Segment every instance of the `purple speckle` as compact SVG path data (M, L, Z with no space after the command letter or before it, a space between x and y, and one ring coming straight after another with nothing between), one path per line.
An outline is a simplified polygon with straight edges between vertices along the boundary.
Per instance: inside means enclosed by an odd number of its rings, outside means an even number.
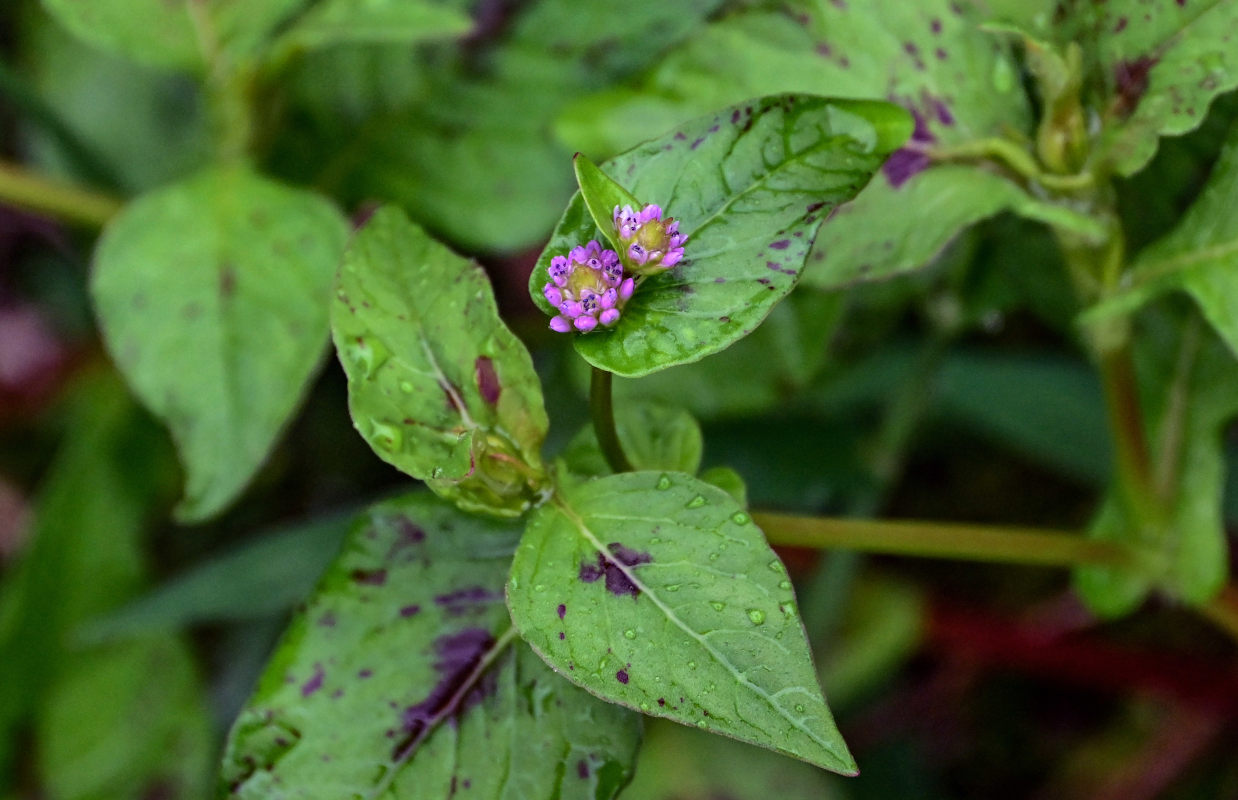
M576 764L578 777L583 780L590 778L591 772L588 763L583 759L578 761L577 766Z
M699 137L690 144L690 150L695 150L699 145L703 143L705 137Z
M402 607L399 612L401 617L407 618L414 616L420 612L421 608L419 605L414 604Z
M370 678L373 674L371 669L366 668L361 670L356 674L359 679L366 679Z
M666 704L665 698L658 698L658 705L664 707Z
M325 676L325 673L321 665L316 663L314 669L314 673L301 687L301 694L303 698L307 698L316 692L322 687Z
M396 516L391 521L395 527L397 535L387 555L388 560L394 559L403 551L414 547L424 541L426 536L425 531L406 517L402 516Z
M1115 102L1116 110L1121 117L1129 116L1134 110L1148 87L1150 69L1157 63L1157 59L1147 56L1142 56L1135 60L1119 62L1114 69L1116 87L1118 96Z
M814 49L815 53L823 57L828 58L833 54L832 46L826 42L820 42L815 45Z
M935 50L935 55L938 60L943 61L947 60L947 51L941 47L937 47Z
M565 640L565 632L561 631L558 635L560 640Z
M714 133L718 132L720 128L720 124L715 124L709 128L707 132L710 133Z
M786 239L772 242L769 246L771 249L784 250L790 245L790 241Z
M350 574L351 578L356 582L362 584L376 586L381 586L385 584L387 578L387 574L386 570L381 568L372 570L355 569Z
M932 101L932 105L938 121L945 125L949 126L954 124L955 120L947 105L934 97Z
M731 124L737 124L741 116L739 109L735 109L732 113L731 118Z
M675 133L674 138L675 140L680 141L686 140L686 135L681 131Z
M442 607L448 616L460 616L478 611L480 606L485 606L501 601L501 597L481 586L475 586L462 589L446 594L435 596L435 604Z
M931 19L930 28L933 34L940 34L942 31L942 23L940 19L935 18Z
M893 153L882 166L882 171L893 188L899 188L911 178L929 166L931 162L928 155L915 145L922 145L936 141L928 130L925 118L916 109L911 109L915 122L915 127L911 142L913 146L901 148Z
M480 356L475 361L475 378L479 392L486 403L493 406L498 403L501 392L501 387L492 360L485 356Z
M616 672L616 679L621 683L626 685L629 681L629 675L625 669L621 669Z
M1127 27L1128 23L1128 18L1122 15L1117 21L1113 29L1114 34L1119 33Z
M726 282L726 279L723 277L715 277L714 279L714 283L721 284Z
M337 619L333 611L326 611L319 619L317 623L319 627L328 627L326 628L334 627L337 623Z
M564 619L567 610L565 604L559 604L557 608L557 613L560 620Z
M342 687L341 689L337 689L330 694L331 699L338 699L343 696L344 693Z
M607 590L612 594L619 596L626 595L636 598L639 594L639 590L629 577L625 568L649 563L653 560L648 553L640 552L628 548L618 543L612 543L607 546L611 555L598 554L596 563L582 563L579 572L579 580L588 583L593 583L604 577Z

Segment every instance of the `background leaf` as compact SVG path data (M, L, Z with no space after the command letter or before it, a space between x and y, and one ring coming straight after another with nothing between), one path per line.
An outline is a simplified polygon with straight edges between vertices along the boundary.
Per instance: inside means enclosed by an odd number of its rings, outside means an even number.
M682 263L645 281L624 309L623 317L613 330L574 338L576 349L591 365L632 378L705 357L748 335L797 282L809 248L826 215L858 192L892 149L902 143L910 132L907 116L887 104L829 100L789 95L762 99L717 112L602 164L602 169L644 203L655 203L680 222L679 230L689 236ZM549 311L541 291L551 258L600 235L579 194L574 197L530 277L530 293Z
M564 491L533 516L514 559L507 592L513 620L527 641L556 671L601 697L645 712L774 749L846 775L856 770L821 694L791 586L782 564L738 503L722 490L681 473L634 472L598 479Z
M596 700L552 673L516 638L513 642L500 588L519 529L464 515L426 494L414 494L377 505L362 516L304 612L298 615L232 732L225 756L223 780L232 797L274 798L365 797L438 798L451 795L488 798L561 796L593 800L611 799L630 777L639 731L639 716ZM489 659L494 659L480 676L473 673Z
M512 517L524 512L540 489L540 448L548 426L540 385L527 351L499 318L489 280L478 266L431 239L397 209L386 208L376 212L350 246L340 273L332 320L336 348L349 379L349 406L356 428L380 457L412 476L428 481L434 490L466 508Z
M474 23L468 15L449 5L421 0L325 0L313 6L281 38L281 43L296 47L310 49L352 42L378 43L385 42L407 44L434 38L442 38L465 34Z
M105 342L135 393L171 430L186 472L185 496L177 512L184 521L205 519L231 502L262 463L297 404L323 353L331 277L342 252L348 226L337 210L319 197L274 183L242 169L216 168L138 199L109 224L97 248L91 288Z
M649 470L671 470L695 474L699 468L703 449L703 440L701 430L695 419L685 410L671 406L633 401L621 404L614 412L617 432L625 454L636 469ZM601 451L593 424L583 427L565 449L561 456L570 471L580 476L596 477L612 473Z

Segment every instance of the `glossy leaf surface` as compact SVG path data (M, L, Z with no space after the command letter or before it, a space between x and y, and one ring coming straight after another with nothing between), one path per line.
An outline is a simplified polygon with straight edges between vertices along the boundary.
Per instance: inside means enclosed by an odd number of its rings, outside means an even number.
M218 168L139 198L110 223L96 250L91 289L107 347L136 394L170 428L186 473L185 497L177 511L183 520L200 520L221 510L242 490L265 459L320 362L326 340L330 284L347 236L347 223L333 206L313 194L284 187L245 170Z
M428 494L415 494L377 505L361 517L306 609L298 614L229 737L222 777L230 797L263 799L341 797L441 798L458 797L537 800L556 795L587 800L610 800L630 777L639 731L639 716L596 699L551 672L513 635L501 588L519 528L464 515Z
M791 584L781 563L742 507L725 491L681 473L634 472L598 479L563 491L533 516L517 551L507 589L513 621L533 648L561 674L603 698L654 715L754 743L848 775L856 769L821 695Z
M528 508L540 487L540 447L548 426L540 386L527 351L499 318L490 283L480 267L433 240L396 208L378 210L351 243L340 272L332 317L334 341L349 381L349 403L355 427L380 457L467 509L514 517Z
M634 377L703 358L748 335L796 284L815 235L831 209L855 196L885 159L911 133L908 115L888 104L787 95L753 101L706 116L601 165L601 170L643 203L656 203L679 222L679 231L689 236L682 263L645 281L628 303L618 324L610 330L574 338L577 350L589 363L617 374ZM530 293L549 312L541 292L551 258L601 235L579 194L571 202L531 276Z

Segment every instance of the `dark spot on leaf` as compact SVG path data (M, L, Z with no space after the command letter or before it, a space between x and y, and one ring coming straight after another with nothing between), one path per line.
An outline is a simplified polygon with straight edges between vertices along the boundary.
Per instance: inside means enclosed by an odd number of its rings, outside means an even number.
M928 130L926 121L923 115L913 108L911 112L916 122L910 145L894 152L882 166L882 171L893 188L898 189L912 177L930 165L929 156L922 150L923 146L936 140Z
M565 639L565 632L561 631L559 633L559 637L560 641Z
M224 299L228 299L235 293L236 287L236 273L234 265L228 263L221 267L219 283L219 290L221 295Z
M381 568L372 570L355 569L349 574L355 582L367 585L381 586L385 584L387 576L386 570Z
M737 124L739 120L741 115L739 109L735 109L732 113L731 118L731 124Z
M773 249L782 250L786 249L790 245L790 241L786 239L775 241L768 246Z
M587 762L583 759L578 761L577 765L577 773L579 778L583 780L589 778L591 773Z
M414 604L405 606L400 609L400 616L406 618L414 616L420 612L421 608L419 605Z
M358 679L367 679L373 675L372 670L368 669L361 669L357 674Z
M770 285L771 281L767 278L757 278L757 282L763 285Z
M823 202L816 202L806 206L806 212L811 213L816 211L824 207L825 203Z
M1117 95L1114 102L1114 111L1119 117L1126 118L1134 111L1143 95L1147 90L1150 70L1157 63L1157 59L1147 56L1142 56L1132 61L1122 61L1115 65L1114 76Z
M494 687L481 681L470 687L468 683L474 671L494 644L494 640L488 631L481 629L467 629L453 634L444 634L436 639L434 646L438 659L434 666L440 677L425 699L404 709L401 714L401 727L404 735L393 749L392 760L401 761L411 755L434 726L451 716L460 714L485 697Z
M557 608L557 613L560 620L564 619L567 610L565 604L559 604Z
M719 316L719 321L725 324L725 323L729 323L732 319L728 316L724 315L720 317Z
M626 685L629 681L629 675L625 669L621 669L616 672L616 679L621 683Z
M940 19L935 18L930 21L930 28L933 34L940 34L942 30L942 24Z
M341 689L337 689L329 696L333 699L338 699L343 696L344 693L342 687Z
M665 698L658 698L657 702L659 706L665 706L666 704Z
M387 560L392 560L403 551L414 547L425 540L426 534L424 530L405 516L395 516L390 520L396 530L396 537L387 554ZM406 424L410 424L406 419Z
M316 663L314 669L314 673L301 687L301 696L306 699L321 688L325 677L325 673L321 665Z
M686 140L686 135L681 131L675 133L674 139L678 141Z
M709 128L707 132L710 133L717 133L720 128L720 124L715 124Z
M593 583L604 577L607 590L617 596L627 595L636 598L639 594L639 590L625 572L624 568L644 564L651 563L652 559L648 553L640 552L628 548L618 543L612 543L608 545L609 555L598 554L596 563L582 563L579 572L579 580L588 583Z
M335 627L337 620L333 611L326 611L319 619L317 623L320 627Z
M947 59L947 53L945 49L938 46L935 50L935 55L937 59L943 61Z
M448 616L459 616L479 610L478 606L488 606L500 600L498 595L481 586L475 586L436 596L435 603L444 609Z
M1122 15L1117 21L1113 29L1113 33L1119 33L1127 27L1128 23L1128 18Z
M475 376L479 391L484 401L493 406L497 404L501 393L501 387L491 359L485 356L479 356L475 362Z
M719 284L726 283L726 278L722 277L715 277L713 282Z
M690 144L690 150L694 150L703 142L705 137L699 137Z

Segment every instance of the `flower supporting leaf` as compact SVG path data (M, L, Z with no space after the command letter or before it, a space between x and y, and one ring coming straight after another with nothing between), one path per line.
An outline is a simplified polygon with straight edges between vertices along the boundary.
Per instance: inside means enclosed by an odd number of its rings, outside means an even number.
M678 232L678 221L671 217L664 219L661 207L655 204L649 204L639 211L634 211L630 205L615 206L613 216L615 234L621 245L623 263L629 271L636 275L648 275L673 267L684 257L683 245L688 237Z
M634 278L624 276L624 270L616 251L602 248L595 239L586 245L573 248L568 256L554 256L549 267L550 281L543 286L543 295L560 313L549 321L551 329L560 332L578 331L588 332L600 327L611 327L618 321L623 306L633 293L635 287Z

